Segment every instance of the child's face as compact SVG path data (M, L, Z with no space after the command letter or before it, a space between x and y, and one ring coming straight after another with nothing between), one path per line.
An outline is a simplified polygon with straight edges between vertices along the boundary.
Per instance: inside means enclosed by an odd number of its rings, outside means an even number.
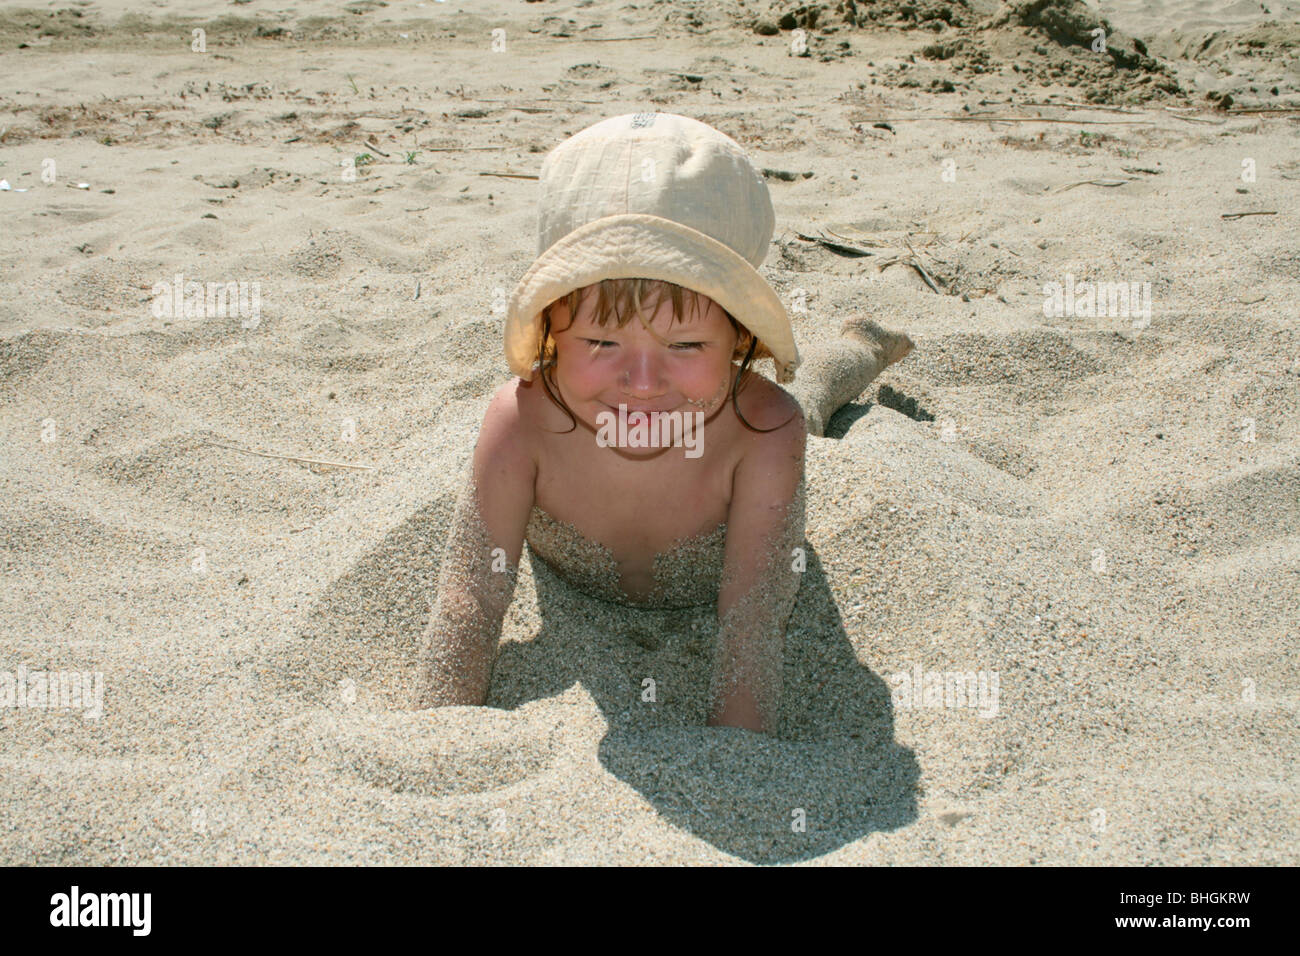
M595 324L596 286L584 288L576 317L571 323L564 300L552 307L552 332L556 345L555 380L563 398L575 415L594 430L598 428L597 414L617 410L621 402L631 411L662 412L704 412L706 422L725 404L731 384L732 358L739 336L721 307L708 297L683 289L681 320L673 321L671 299L665 291L661 301L655 302L656 291L651 291L643 304L646 322L666 344L656 340L634 315L621 329L613 319L604 327Z

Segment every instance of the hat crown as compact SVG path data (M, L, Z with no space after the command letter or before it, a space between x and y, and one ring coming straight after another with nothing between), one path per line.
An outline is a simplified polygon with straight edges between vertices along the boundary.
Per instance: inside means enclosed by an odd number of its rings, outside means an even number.
M671 113L634 113L603 120L571 136L548 154L540 170L539 255L571 232L593 221L624 214L646 214L677 222L721 242L757 268L766 256L775 228L775 214L765 180L734 140L703 122Z

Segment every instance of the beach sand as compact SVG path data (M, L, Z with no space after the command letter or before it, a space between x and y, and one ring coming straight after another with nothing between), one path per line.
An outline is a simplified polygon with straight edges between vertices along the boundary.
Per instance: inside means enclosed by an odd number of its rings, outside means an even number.
M0 861L8 864L587 863L610 864L1295 864L1300 666L1300 340L1300 33L1293 3L1105 3L1115 56L1065 44L994 3L933 1L957 26L890 19L903 4L398 2L129 4L114 0L0 13L0 178L0 510L0 704L6 673L101 673L102 717L67 708L0 705ZM833 341L846 317L866 315L915 345L807 447L807 571L788 631L780 734L704 727L712 611L636 611L587 598L524 556L487 707L413 711L420 644L450 519L489 394L508 377L501 346L505 299L536 254L536 173L547 150L602 117L650 109L693 115L735 138L769 174L778 232L762 271L788 304L800 344ZM1149 281L1150 316L1044 314L1044 285ZM160 285L257 282L258 315L159 316ZM914 674L977 673L998 696L985 710L902 695ZM802 57L791 29L757 33L755 20L816 8ZM875 255L850 257L795 233L861 246ZM317 466L218 446L373 468ZM978 112L1033 121L959 121Z

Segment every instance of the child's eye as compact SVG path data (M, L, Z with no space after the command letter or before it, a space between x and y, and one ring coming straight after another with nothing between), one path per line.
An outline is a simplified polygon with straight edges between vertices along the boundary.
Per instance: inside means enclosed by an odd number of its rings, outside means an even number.
M700 350L704 348L705 343L699 342L681 342L677 343L670 343L670 348L680 350ZM584 339L583 341L590 345L593 350L601 348L605 346L614 346L619 343L607 340L588 340Z

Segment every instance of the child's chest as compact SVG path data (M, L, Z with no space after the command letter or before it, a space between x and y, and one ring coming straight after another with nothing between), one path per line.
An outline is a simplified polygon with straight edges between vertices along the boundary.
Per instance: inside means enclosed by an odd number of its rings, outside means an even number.
M680 449L671 448L655 460L627 461L600 447L584 448L581 442L549 442L539 455L534 505L607 553L617 566L624 592L635 600L645 600L656 588L655 559L684 551L701 542L719 545L718 527L727 522L734 462L730 450L718 439L711 453L696 459L685 458Z

